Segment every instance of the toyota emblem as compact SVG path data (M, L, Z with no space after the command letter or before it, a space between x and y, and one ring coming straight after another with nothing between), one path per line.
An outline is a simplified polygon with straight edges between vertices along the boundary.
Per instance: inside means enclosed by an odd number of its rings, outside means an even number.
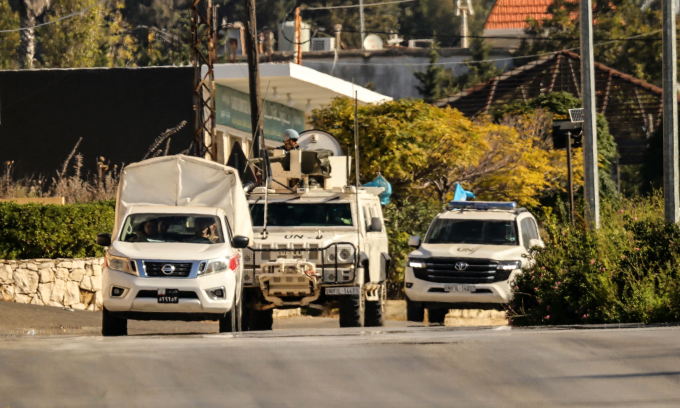
M162 266L161 271L166 275L171 275L175 270L175 269L174 265L168 264Z
M454 264L454 269L460 271L465 270L468 266L468 264L464 262L458 262Z

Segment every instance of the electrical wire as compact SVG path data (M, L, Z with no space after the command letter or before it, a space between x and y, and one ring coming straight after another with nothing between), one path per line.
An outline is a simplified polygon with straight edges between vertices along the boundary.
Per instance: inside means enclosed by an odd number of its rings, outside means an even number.
M355 8L362 7L378 6L383 5L403 3L409 2L420 1L418 0L398 0L394 1L389 1L385 2L371 3L360 5L349 5L339 6L317 7L305 8L300 10L321 10L338 9Z
M10 29L0 30L0 33L6 33L22 31L31 30L40 27L49 25L67 19L77 16L84 13L97 6L109 0L101 0L96 3L79 11L70 14L59 18L54 20L28 27L23 27L15 29Z

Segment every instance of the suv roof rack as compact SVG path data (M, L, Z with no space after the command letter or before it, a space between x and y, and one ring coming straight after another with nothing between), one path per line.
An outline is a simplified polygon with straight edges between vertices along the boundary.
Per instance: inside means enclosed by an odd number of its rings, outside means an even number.
M493 209L500 210L507 210L511 211L517 209L517 202L501 202L467 201L450 201L447 207L448 210L489 210Z

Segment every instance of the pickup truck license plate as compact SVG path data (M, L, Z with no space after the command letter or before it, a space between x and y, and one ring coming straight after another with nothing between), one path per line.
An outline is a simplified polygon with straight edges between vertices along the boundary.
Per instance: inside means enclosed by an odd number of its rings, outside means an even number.
M327 287L325 290L325 294L328 295L359 295L359 289L361 289L357 286L353 286L351 287Z
M447 292L473 292L476 288L472 285L461 285L451 284L449 285L445 285L444 289L446 293Z
M158 289L158 303L178 303L179 297L179 289Z

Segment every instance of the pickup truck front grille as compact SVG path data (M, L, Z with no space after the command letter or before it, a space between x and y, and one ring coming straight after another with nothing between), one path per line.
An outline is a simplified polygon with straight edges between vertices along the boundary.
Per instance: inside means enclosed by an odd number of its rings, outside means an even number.
M503 278L497 274L498 261L486 259L458 258L426 258L417 260L425 263L425 268L413 268L415 278L431 282L444 283L477 284L491 283L498 281L497 278ZM464 268L461 267L465 264Z
M191 271L192 263L159 262L153 262L145 261L144 263L146 275L150 277L188 277ZM174 267L174 271L168 274L164 273L162 269L166 265L170 265Z

